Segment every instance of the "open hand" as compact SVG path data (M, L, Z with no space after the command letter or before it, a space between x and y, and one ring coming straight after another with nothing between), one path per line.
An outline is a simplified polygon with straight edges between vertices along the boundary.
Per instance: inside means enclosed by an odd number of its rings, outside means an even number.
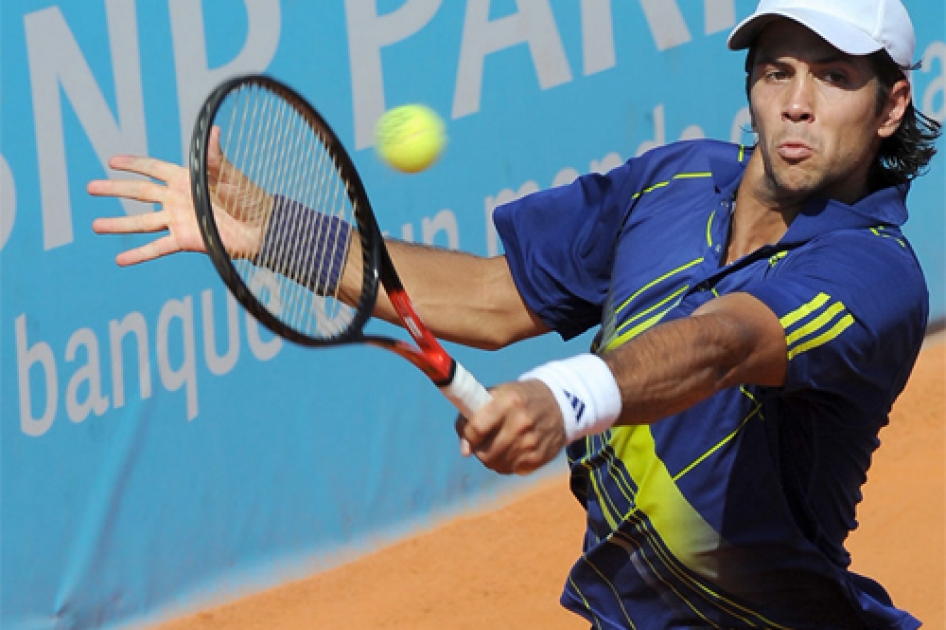
M182 251L207 252L199 230L192 200L190 175L187 168L150 157L115 155L108 162L112 169L139 174L151 179L129 180L93 180L87 186L87 191L94 196L126 198L161 205L158 211L140 215L100 218L93 222L93 230L100 234L135 234L162 233L147 244L120 253L116 258L117 265L125 266L137 264ZM223 156L219 143L219 129L214 129L211 134L208 177L216 223L227 250L235 257L251 257L259 250L262 231L272 206L271 197L252 183Z

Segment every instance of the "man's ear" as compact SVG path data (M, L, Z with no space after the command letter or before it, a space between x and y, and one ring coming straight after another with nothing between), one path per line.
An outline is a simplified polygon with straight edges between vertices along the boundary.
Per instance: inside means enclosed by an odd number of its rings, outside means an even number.
M912 91L910 83L905 79L901 79L892 86L886 103L881 113L880 125L878 129L878 135L882 140L895 135L912 100Z

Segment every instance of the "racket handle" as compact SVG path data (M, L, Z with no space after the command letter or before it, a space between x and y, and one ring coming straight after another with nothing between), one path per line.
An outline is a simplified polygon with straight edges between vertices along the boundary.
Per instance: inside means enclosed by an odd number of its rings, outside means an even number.
M492 399L491 395L481 383L467 370L460 363L456 362L453 380L449 384L439 387L442 393L459 411L464 416L469 418L484 405Z

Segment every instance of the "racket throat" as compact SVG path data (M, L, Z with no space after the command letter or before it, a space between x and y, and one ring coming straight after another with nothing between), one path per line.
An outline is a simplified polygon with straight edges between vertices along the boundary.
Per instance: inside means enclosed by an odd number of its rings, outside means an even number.
M404 290L390 290L389 298L404 327L417 345L417 349L401 342L396 342L394 347L388 348L412 362L440 387L450 384L454 378L455 368L455 362L443 348L438 341L420 319L414 310L409 298Z
M420 370L438 387L447 387L453 382L456 370L456 362L437 344L437 349L429 348L416 349L408 343L384 337L369 337L364 340L369 344L391 351L409 361Z

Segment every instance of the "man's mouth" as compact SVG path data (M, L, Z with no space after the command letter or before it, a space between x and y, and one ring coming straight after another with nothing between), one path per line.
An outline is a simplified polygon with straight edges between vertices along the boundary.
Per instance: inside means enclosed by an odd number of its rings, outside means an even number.
M777 151L780 157L789 162L797 162L809 158L814 154L814 150L807 144L800 141L787 141L777 145Z

